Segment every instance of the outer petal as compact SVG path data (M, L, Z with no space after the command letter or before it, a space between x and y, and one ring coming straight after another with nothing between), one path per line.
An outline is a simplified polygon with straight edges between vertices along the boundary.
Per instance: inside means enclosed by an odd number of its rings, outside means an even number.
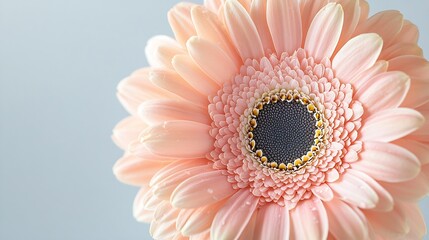
M380 12L369 18L367 22L357 31L359 34L364 33L376 33L380 35L383 39L386 48L390 45L401 30L403 23L403 15L398 11L390 10L386 11Z
M297 0L267 0L267 19L268 25L273 41L277 54L280 54L284 52L291 54L295 51L301 47L302 31L300 11L299 4Z
M403 210L405 214L410 227L410 230L406 237L406 239L423 239L427 232L425 221L421 211L418 205L416 204L410 204L400 203L400 206Z
M154 213L158 204L153 204L155 201L155 203L159 203L159 202L153 194L150 188L144 187L142 187L135 198L133 205L133 215L137 221L142 222L150 223L153 219Z
M397 108L403 101L408 93L410 86L410 77L402 72L385 72L387 73L380 74L370 80L365 84L359 88L355 95L358 100L364 105L365 109L365 113L370 115L373 114L381 109Z
M182 158L199 158L204 157L212 150L214 142L213 138L209 134L210 127L207 125L199 123L187 121L170 121L162 124L150 127L143 133L142 133L140 141L153 153L160 156Z
M389 62L382 60L376 62L373 66L365 71L362 72L350 80L350 82L356 90L360 89L361 87L365 85L367 81L371 80L371 79L379 74L386 72L388 68L388 63Z
M171 60L176 54L181 54L185 53L181 46L173 39L169 37L165 36L155 36L148 41L145 49L146 57L150 65L153 67L167 68L172 69Z
M114 127L113 132L112 138L117 145L121 148L125 150L128 148L129 144L138 139L138 137L143 130L148 126L142 121L137 117L131 116L126 118L121 121Z
M167 202L162 202L155 211L154 216L154 221L152 221L150 228L150 232L154 239L172 239L176 235L177 231L175 227L175 223L180 210L174 208Z
M411 152L418 158L421 165L428 164L429 164L429 145L418 141L413 140L406 138L408 139L399 139L393 143L404 148L410 151Z
M403 148L390 143L366 142L364 146L364 151L360 153L361 160L353 163L352 168L366 173L375 179L388 182L401 182L412 179L417 176L420 170L420 163L414 154Z
M331 201L334 197L334 195L332 189L328 186L330 185L324 184L319 185L321 186L313 187L312 189L312 193L320 199L324 201Z
M191 37L197 35L192 21L190 12L192 7L196 4L186 3L178 3L174 8L169 11L168 15L168 19L176 38L182 46L185 46L187 40Z
M341 49L335 57L332 63L332 65L336 72L336 76L344 82L348 82L354 78L355 76L368 69L372 67L378 58L382 48L383 41L377 34L372 33L368 34L363 34L356 37L348 41Z
M227 177L223 175L220 171L214 171L199 174L189 178L180 184L174 191L171 197L171 202L173 206L180 208L195 208L200 207L218 202L233 194L235 191L227 180Z
M422 57L423 55L423 51L418 45L409 43L398 43L392 45L383 51L381 55L380 54L380 59L384 59L389 60L398 57L408 55L413 55Z
M368 234L367 223L366 219L362 217L362 213L356 207L352 207L340 200L335 199L331 201L324 203L328 215L330 232L334 235L336 239L359 240L364 239L368 239Z
M411 22L407 20L405 20L404 19L403 26L400 33L397 36L395 40L395 42L417 44L419 37L419 31L416 25Z
M372 211L368 210L364 212L369 222L372 226L376 233L386 237L382 239L396 239L401 236L405 235L410 229L410 228L406 220L405 214L402 209L400 209L397 205L393 210L389 212L380 212Z
M259 211L257 217L257 224L254 236L255 239L266 239L287 240L289 239L290 229L290 220L289 211L287 207L282 207L275 203L270 203L263 206Z
M189 236L201 233L207 230L209 230L215 216L220 208L224 205L225 201L221 201L221 202L195 209L184 221L180 223L179 218L176 225L177 229L181 231L185 236Z
M237 192L230 198L226 204L216 215L212 224L211 231L211 239L237 239L241 234L246 227L258 205L259 199L254 196L251 192L245 189L242 189Z
M230 34L233 42L235 46L240 54L243 61L247 59L259 59L264 56L264 51L263 46L256 27L253 22L246 10L237 0L227 0L224 7L225 15L225 23Z
M373 190L371 186L361 179L351 174L346 172L344 173L339 181L329 184L333 191L337 193L342 200L349 203L364 209L369 209L374 208L377 204L379 200L377 193Z
M188 102L181 101L163 100L153 100L151 101L147 101L140 105L138 112L143 121L150 125L154 125L163 123L167 121L178 120L187 120L201 123L209 125L211 124L211 120L207 113L207 109L202 108L196 105L191 104Z
M388 109L377 112L367 119L361 130L361 141L374 141L389 142L398 139L407 135L413 132L418 129L424 124L425 120L423 116L418 112L414 110L405 108L397 108L393 109Z
M326 210L321 201L317 198L313 198L309 200L302 201L297 205L295 209L291 211L291 215L292 223L294 230L293 229L295 239L303 240L326 239L328 235L329 226L328 225L328 218Z
M420 173L419 175L411 180L405 182L395 183L382 183L383 187L387 189L397 200L399 199L405 201L409 201L416 202L426 196L429 192L429 183L424 173Z
M265 50L270 49L268 50L273 51L275 50L272 38L269 29L267 21L267 0L253 0L251 4L251 8L250 15L257 29L262 43Z
M208 76L219 84L223 84L225 82L231 81L233 76L238 72L238 65L224 52L220 48L213 44L205 40L198 37L193 37L188 41L187 45L189 53L194 60Z
M308 31L308 32L304 48L308 51L309 55L315 58L316 61L321 61L325 57L330 58L332 55L336 47L342 31L344 17L344 13L342 9L341 5L334 3L330 3L323 8L319 12L315 17Z
M345 43L348 41L355 31L360 19L361 13L361 8L359 4L360 0L336 0L337 3L341 4L342 7L344 11L344 20L343 29L339 42L338 47L340 47Z
M316 1L312 0L301 0L300 2L301 16L302 26L303 32L302 30L303 37L302 35L303 42L303 44L305 40L307 35L307 31L309 28L314 18L321 8L322 9L328 2L328 0L320 0Z

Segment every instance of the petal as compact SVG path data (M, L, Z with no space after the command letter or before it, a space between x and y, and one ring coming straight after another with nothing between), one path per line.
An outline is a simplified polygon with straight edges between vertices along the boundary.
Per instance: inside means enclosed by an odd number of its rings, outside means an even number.
M192 21L190 12L192 7L196 4L186 3L178 3L174 8L169 11L168 16L168 20L171 27L178 42L184 47L189 38L196 35L196 32Z
M154 216L154 221L152 221L150 228L150 233L154 239L171 239L176 235L177 231L175 227L176 220L180 210L174 208L167 202L162 202L155 211Z
M418 129L424 124L425 120L423 116L418 112L414 110L405 108L397 108L391 109L382 110L374 114L366 120L361 130L361 141L374 141L389 142L398 139L407 135L413 132Z
M386 49L383 50L380 56L380 59L384 59L389 60L398 57L408 55L413 55L422 57L423 55L423 51L419 46L415 44L405 43L398 43L392 45Z
M418 159L421 164L421 165L428 164L429 164L429 145L427 144L421 143L421 142L409 139L400 139L398 140L393 143L408 150L414 154Z
M360 0L336 0L337 3L341 4L342 7L344 12L344 18L343 29L339 42L337 49L347 42L355 31L360 19L361 13L361 9L359 4Z
M155 67L166 68L172 69L171 61L174 56L178 54L186 53L179 44L173 39L169 37L165 36L155 36L149 40L146 46L145 50L147 59L151 67Z
M411 22L407 20L404 20L403 22L403 26L400 33L397 36L395 40L395 42L406 43L416 44L418 43L419 35L419 31L416 25Z
M377 180L389 182L401 182L409 180L417 176L420 170L420 164L416 156L407 150L391 143L369 142L365 142L364 149L360 154L361 160L352 164L352 168L363 172Z
M142 187L139 191L137 195L134 200L133 207L133 215L137 221L142 222L150 223L153 219L153 216L157 205L154 206L156 207L151 207L153 200L156 199L153 195L152 191L148 188L146 187Z
M330 3L320 10L313 20L308 31L304 49L305 48L308 51L309 55L313 57L316 61L321 61L325 57L330 58L332 55L336 47L341 34L343 23L344 17L344 13L342 9L341 5L334 3Z
M294 239L292 235L292 239L307 240L322 239L326 239L328 235L328 218L325 207L323 206L322 201L317 198L313 198L311 199L302 201L297 205L295 209L291 211L291 216L293 228Z
M257 207L259 202L259 198L256 198L249 190L243 189L234 194L227 202L225 206L220 209L216 215L212 224L211 231L211 239L237 239L241 234L247 225Z
M401 30L403 23L403 15L399 11L391 10L380 12L369 18L365 24L359 29L357 31L359 34L364 33L376 33L381 36L384 42L384 46L387 47L393 42L395 38Z
M332 189L326 184L321 184L320 186L314 187L311 189L312 193L320 199L324 201L330 201L333 199L334 195Z
M271 36L267 21L267 0L253 0L251 4L251 8L250 15L258 31L259 36L261 40L264 50L267 50L274 51L274 45Z
M267 22L277 54L281 54L285 52L291 54L295 51L301 47L302 35L302 30L299 3L297 0L267 0Z
M324 203L327 213L329 221L329 225L331 234L335 236L336 239L359 240L364 239L368 239L367 222L365 218L361 217L362 213L356 207L352 207L340 200L336 199Z
M368 81L375 76L382 73L386 72L388 68L388 63L389 62L382 60L376 62L373 66L365 71L362 72L350 80L350 83L353 85L354 89L358 90Z
M243 61L247 59L259 59L264 56L264 51L262 43L255 25L244 7L236 0L227 0L225 3L224 13L225 15L225 23L228 30L231 36L231 38L236 48L240 54Z
M178 75L175 72L158 69L159 70L152 70L149 77L151 82L155 85L168 91L178 96L195 104L198 104L203 106L207 106L208 102L207 96L203 95L197 91Z
M113 171L118 180L127 184L138 186L147 185L149 184L149 182L153 175L163 167L168 164L164 162L143 160L140 158L132 155L128 155L118 160L113 167Z
M162 124L150 127L142 134L140 140L150 152L160 156L182 158L200 158L204 157L212 150L214 142L213 138L209 134L210 126L199 123L187 121L170 121Z
M266 239L285 240L289 240L290 228L290 220L289 211L287 207L279 205L275 203L268 203L259 209L257 216L257 225L254 234L254 239Z
M172 61L174 68L179 75L190 85L195 89L204 95L211 96L215 95L219 89L219 85L213 80L208 77L196 64L189 55L176 55Z
M215 13L217 13L221 5L223 4L223 0L204 0L204 6L210 10Z
M214 170L210 172L205 172L191 177L181 183L174 191L171 197L171 202L173 206L180 208L195 208L200 207L218 202L233 194L235 191L231 185L228 181L226 176L219 171Z
M424 197L429 193L429 183L426 177L422 172L419 175L411 180L405 182L395 183L382 183L382 186L388 190L397 200L409 201L416 202L420 200Z
M304 43L307 34L307 30L309 29L311 23L316 15L324 6L328 4L328 0L320 0L316 1L312 0L301 0L300 3L301 14L302 28L302 32L303 36L302 37Z
M240 65L241 59L236 50L234 46L228 36L225 26L221 23L216 14L208 11L204 7L196 6L192 8L191 14L198 36L218 46L229 56L236 62Z
M349 173L359 178L364 181L376 192L379 199L378 202L373 210L380 211L391 211L393 208L394 204L394 200L391 194L376 181L375 180L364 173L363 172L352 169L348 169L348 173Z
M410 227L410 230L406 237L406 239L423 239L427 232L424 216L423 216L421 211L418 205L416 204L409 204L401 203L400 202L399 207L403 209L403 211L405 214Z
M114 127L113 132L112 138L116 145L125 150L127 149L130 143L137 140L140 134L147 126L142 120L137 117L131 116L126 118L121 121Z
M167 177L157 182L152 185L154 194L160 199L168 201L171 197L175 189L183 182L193 176L198 174L207 173L213 171L213 166L207 165L202 165L190 167L186 169L182 169ZM152 180L151 183L152 184Z
M239 239L240 240L246 240L253 239L255 238L255 234L256 228L257 227L260 225L258 221L257 216L259 211L258 210L255 210L253 214L246 227L243 231Z
M224 205L224 201L221 202L195 209L187 218L186 221L180 222L179 218L176 225L177 229L181 231L185 236L189 236L201 233L207 230L209 230L215 216L220 208ZM180 213L179 216L180 218Z
M187 120L201 123L205 124L210 125L212 121L211 120L207 112L207 109L202 108L196 105L184 101L162 100L153 100L151 101L147 101L140 105L138 111L139 115L143 121L149 125L153 125L160 124L166 121L179 120Z
M378 58L382 48L383 40L376 34L371 33L369 34L362 34L348 41L341 49L337 54L333 60L332 65L336 72L336 76L344 82L347 83L351 80L357 75L366 70L372 67Z
M388 72L380 74L375 77L371 79L358 89L354 97L363 104L365 108L365 114L369 115L373 114L381 109L397 108L402 103L406 96L410 87L410 77L402 72L395 71L393 72Z
M338 194L339 198L346 202L351 204L360 208L367 209L374 208L377 204L379 199L376 192L366 182L359 178L347 172L342 175L339 181L333 183L329 183L329 185L332 189L332 190Z
M406 234L410 229L407 223L406 219L405 214L402 209L400 209L396 204L395 207L392 211L388 212L365 211L363 212L374 230L379 234L384 236L383 240L384 239L395 239L402 235Z
M429 101L429 91L426 90L429 88L429 75L427 74L429 71L429 62L422 57L416 56L402 56L389 60L389 71L402 71L409 75L411 79L411 87L408 95L403 104L405 106L414 108L422 105Z
M226 82L232 81L232 79L238 72L239 66L224 52L220 48L213 44L205 40L198 37L193 37L188 41L187 45L189 53L193 59L209 77L215 81L220 85Z

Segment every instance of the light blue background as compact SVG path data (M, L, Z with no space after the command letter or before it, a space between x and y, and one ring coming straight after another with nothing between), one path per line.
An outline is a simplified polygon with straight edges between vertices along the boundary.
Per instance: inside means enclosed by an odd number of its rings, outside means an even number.
M116 0L0 0L0 239L9 240L130 239L150 239L147 225L137 223L132 216L132 201L138 189L119 183L114 177L111 170L113 164L122 153L110 140L111 130L115 124L127 115L115 98L116 84L134 70L147 64L144 54L145 43L149 37L158 34L171 34L166 18L167 10L179 1ZM419 26L421 31L420 43L428 56L429 49L428 0L371 0L372 12L388 9L398 9ZM429 200L422 203L426 217L429 221Z

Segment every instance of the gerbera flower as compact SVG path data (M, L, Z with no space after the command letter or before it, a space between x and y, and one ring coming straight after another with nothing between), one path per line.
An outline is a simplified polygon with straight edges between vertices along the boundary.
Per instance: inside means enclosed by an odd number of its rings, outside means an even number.
M155 239L310 239L419 239L427 232L417 202L429 192L429 123L424 121L429 115L429 66L417 44L419 30L396 11L385 11L368 18L369 4L363 0L208 0L202 5L180 3L167 14L176 39L158 35L147 44L147 57L151 66L137 71L118 85L118 97L131 116L119 123L114 130L113 139L126 153L113 168L116 175L123 182L141 187L134 203L134 215L139 221L151 223L150 232Z

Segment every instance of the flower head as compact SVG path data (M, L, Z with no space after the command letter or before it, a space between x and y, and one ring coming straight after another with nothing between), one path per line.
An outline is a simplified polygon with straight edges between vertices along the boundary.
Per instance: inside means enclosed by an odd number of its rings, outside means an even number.
M158 36L150 40L147 46L147 56L151 67L138 70L118 85L118 97L131 115L115 127L113 140L126 152L113 169L120 181L142 187L134 202L134 215L140 221L151 223L151 234L156 239L413 239L423 237L427 229L416 202L429 192L429 123L424 122L429 115L429 66L417 44L419 30L396 11L385 11L368 18L369 5L363 0L208 0L202 5L182 3L174 7L168 15L175 37Z

